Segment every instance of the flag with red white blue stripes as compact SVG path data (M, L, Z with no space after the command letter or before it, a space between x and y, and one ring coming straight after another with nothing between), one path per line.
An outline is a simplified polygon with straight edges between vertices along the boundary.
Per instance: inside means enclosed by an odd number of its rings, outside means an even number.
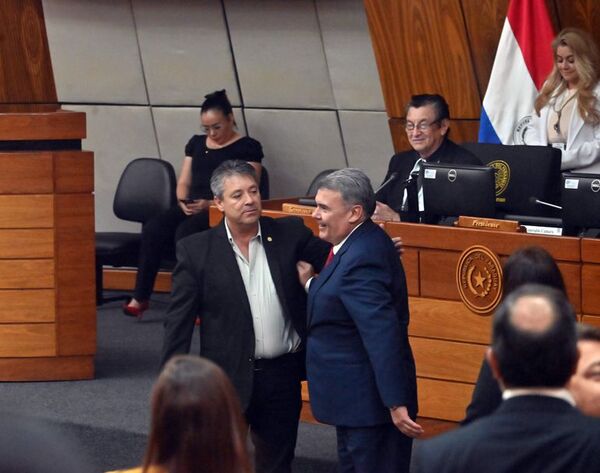
M534 101L545 79L551 71L553 64L553 55L551 44L554 37L554 32L546 6L545 0L510 0L507 16L504 23L481 113L479 133L479 142L510 144L527 144L527 132L534 106Z

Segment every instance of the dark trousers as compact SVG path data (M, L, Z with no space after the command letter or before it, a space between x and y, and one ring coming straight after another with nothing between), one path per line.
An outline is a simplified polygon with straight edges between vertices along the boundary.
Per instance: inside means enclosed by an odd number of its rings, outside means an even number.
M290 473L296 443L301 404L300 368L303 358L301 354L288 354L273 360L257 360L255 366L252 394L249 405L245 413L255 450L255 467L256 473Z
M208 229L208 212L203 212L190 216L186 216L178 205L150 219L142 228L142 234L134 298L139 301L147 301L151 294L161 261L166 249L172 248L177 241L183 237Z
M412 439L401 433L392 423L367 427L336 427L339 464L339 473L409 473L412 446Z

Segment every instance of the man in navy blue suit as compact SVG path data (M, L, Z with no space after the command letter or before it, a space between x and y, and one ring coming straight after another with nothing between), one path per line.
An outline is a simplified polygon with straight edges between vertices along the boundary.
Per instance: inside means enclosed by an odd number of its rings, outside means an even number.
M313 214L318 224L320 238L334 245L327 265L315 278L309 265L301 262L298 267L301 282L308 286L308 318L307 371L312 412L319 421L336 426L340 472L368 473L409 472L412 438L420 436L423 430L416 422L417 404L415 367L407 332L409 316L405 275L394 245L384 231L370 219L375 207L375 197L368 177L358 169L344 169L328 175L321 183L316 196L317 207Z

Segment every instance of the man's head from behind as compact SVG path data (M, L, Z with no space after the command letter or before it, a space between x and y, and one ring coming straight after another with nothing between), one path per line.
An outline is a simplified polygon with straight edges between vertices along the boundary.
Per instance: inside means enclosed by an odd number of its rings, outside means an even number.
M583 413L591 416L600 417L600 328L588 326L578 326L578 347L580 352L580 356L576 371L569 381L568 387L572 393L578 407Z
M564 387L574 371L578 357L576 333L575 329L576 319L571 306L563 293L556 289L541 285L527 284L517 289L507 296L494 316L493 326L492 345L488 353L488 360L496 377L505 388L557 388Z
M412 96L406 107L406 115L405 128L409 142L413 148L424 159L428 159L441 145L444 140L449 128L449 121L450 117L448 104L442 96L437 94L423 94Z
M261 207L261 199L255 170L249 163L239 160L230 160L222 163L212 174L210 184L216 206L224 213L230 226L242 226L255 225L260 217Z
M353 168L347 168L331 173L320 182L318 191L315 198L317 206L312 215L316 219L319 229L319 237L335 245L344 240L356 226L367 219L373 214L375 207L375 196L369 179L361 170Z

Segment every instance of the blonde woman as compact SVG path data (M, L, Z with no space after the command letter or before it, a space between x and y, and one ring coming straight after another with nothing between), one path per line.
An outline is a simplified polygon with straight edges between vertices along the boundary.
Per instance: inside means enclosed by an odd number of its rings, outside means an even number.
M573 28L567 28L562 30L552 42L554 57L554 66L535 102L535 113L532 121L531 138L527 144L542 145L551 145L562 150L561 169L590 173L600 173L600 54L592 38L584 31Z

